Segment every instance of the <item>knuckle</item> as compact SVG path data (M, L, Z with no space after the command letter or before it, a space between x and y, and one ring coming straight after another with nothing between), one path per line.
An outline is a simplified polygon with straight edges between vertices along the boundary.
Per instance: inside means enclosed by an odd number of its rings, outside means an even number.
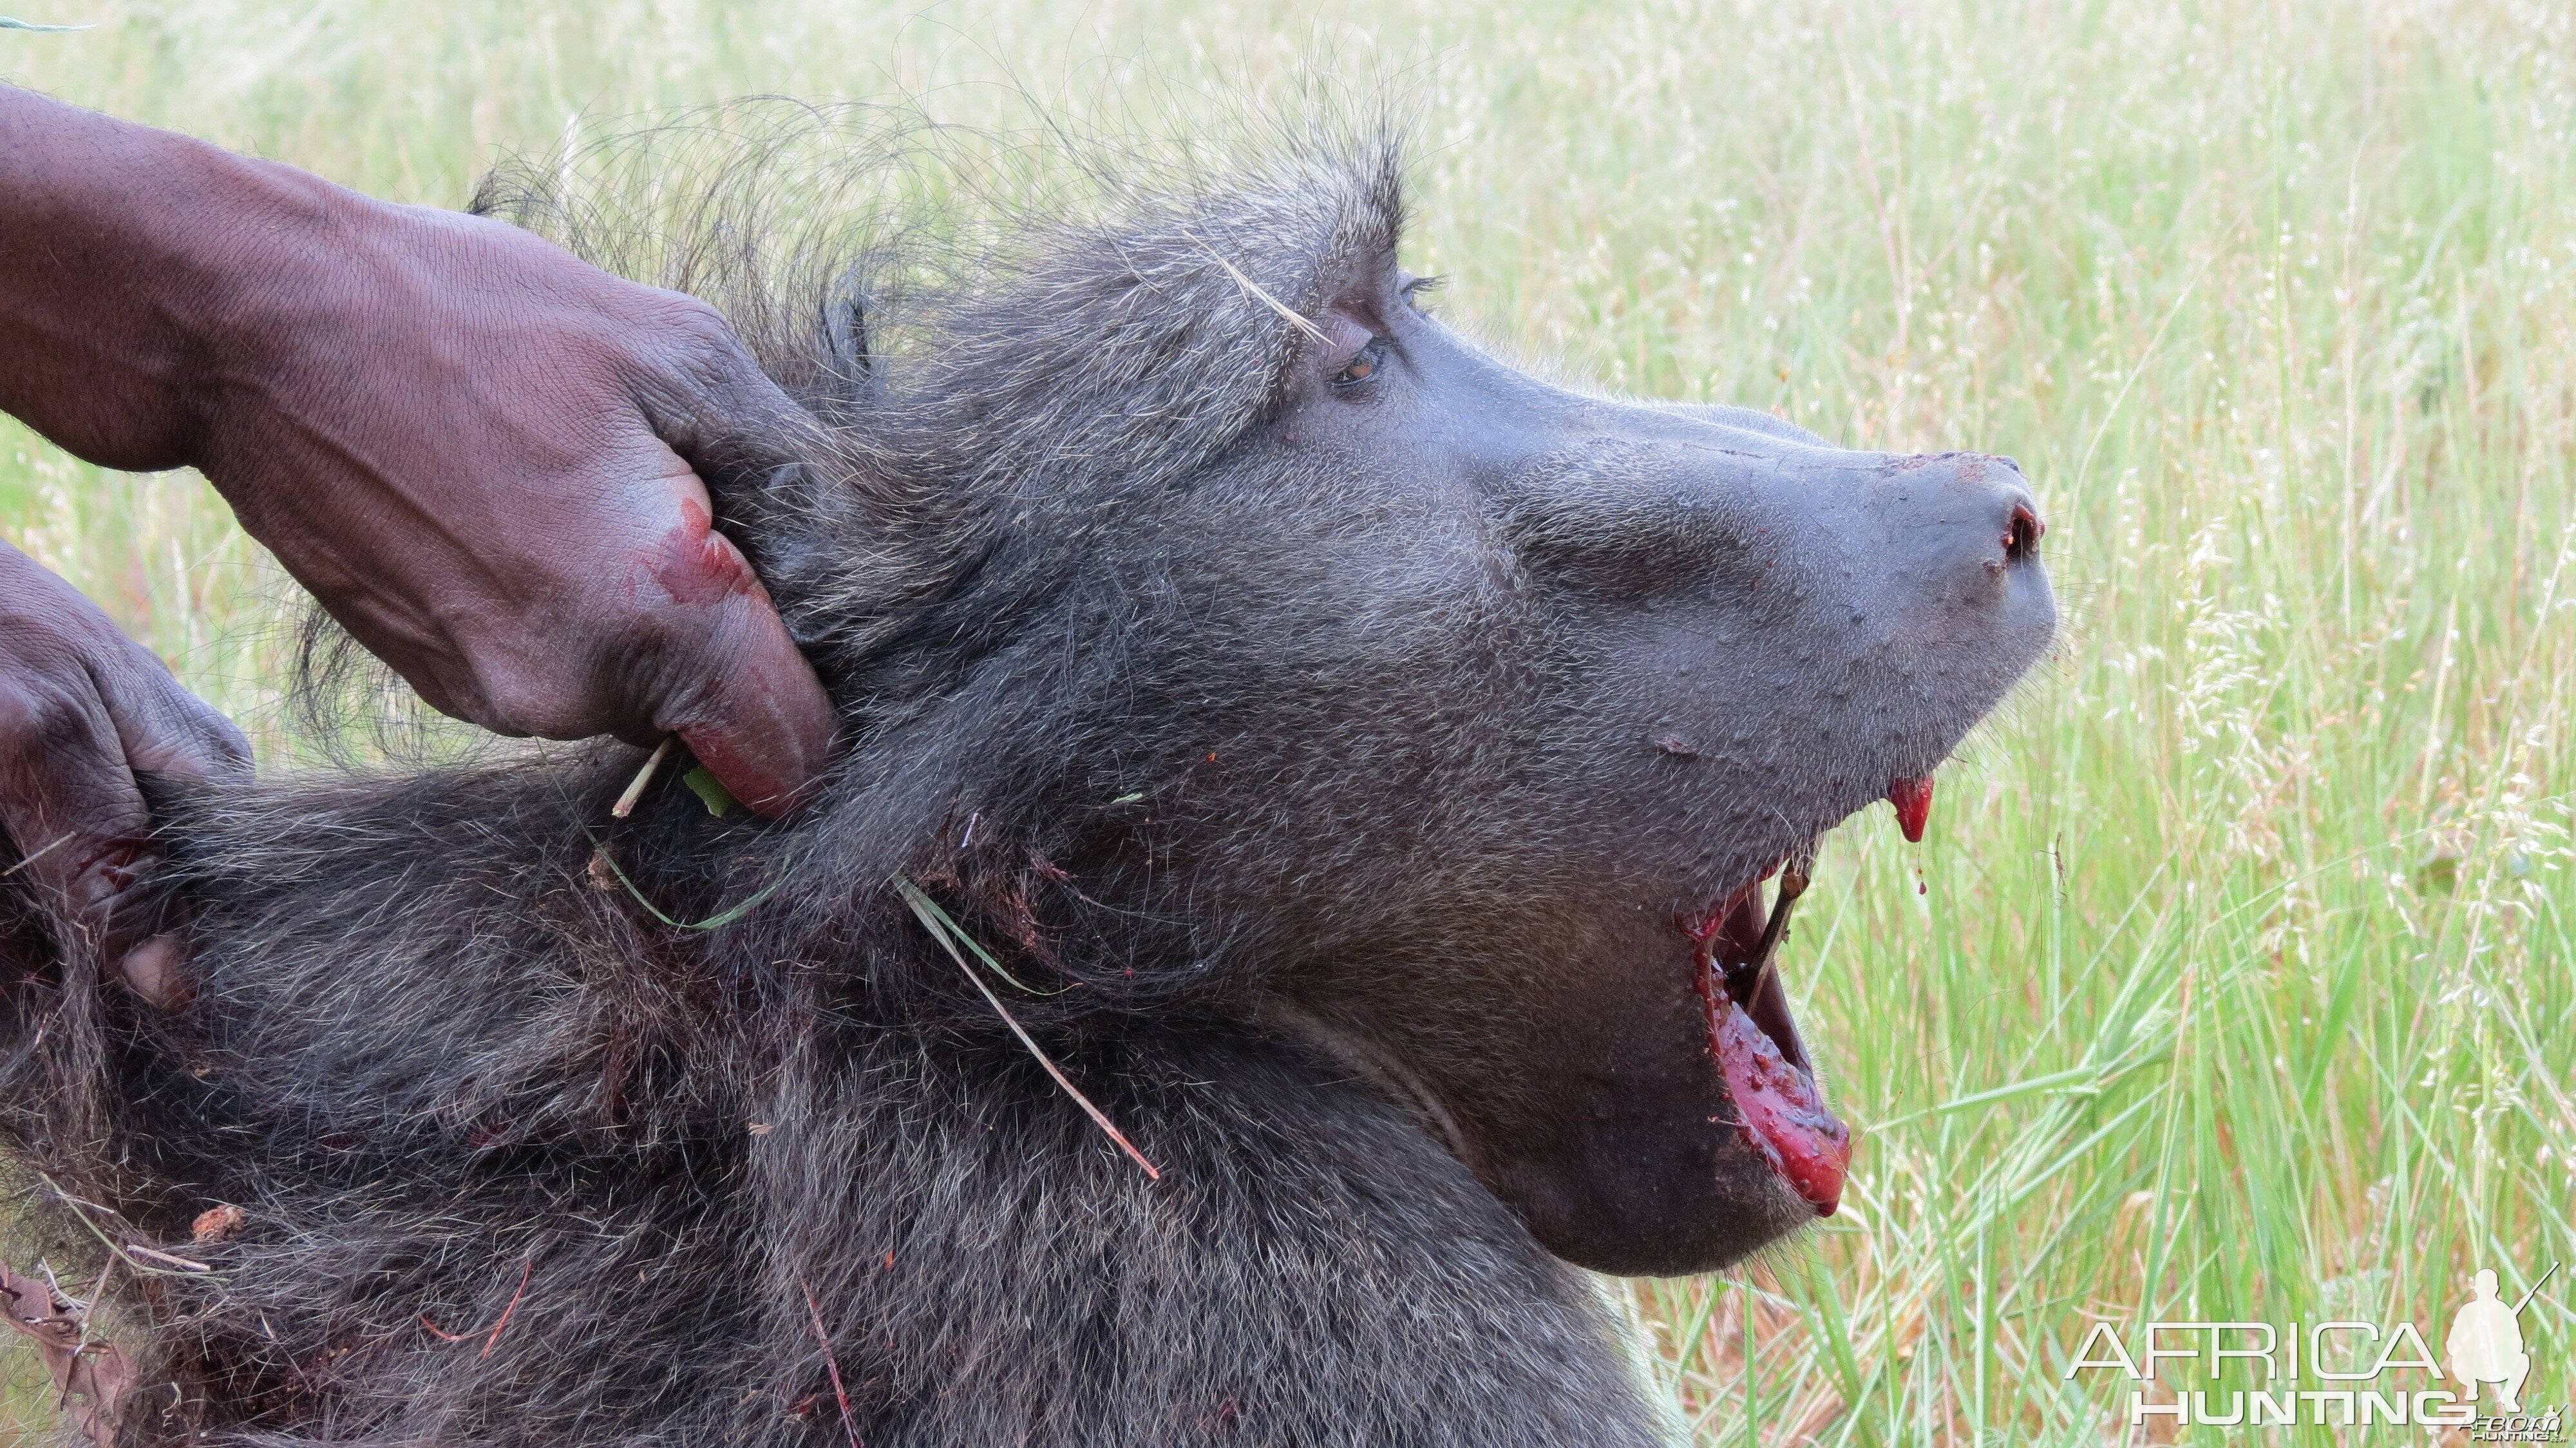
M199 705L202 711L198 727L204 739L204 749L216 772L224 774L246 774L254 767L255 757L248 737L233 721L210 707Z
M704 345L730 347L734 342L734 333L729 323L718 309L700 298L683 294L672 294L672 320L675 330L692 340Z
M727 318L709 304L687 297L673 327L685 368L691 377L708 386L732 383L757 370L752 357Z
M0 686L0 752L56 758L96 742L98 720L92 704L44 680L34 685Z
M665 359L679 358L696 364L715 356L733 356L739 345L730 324L716 308L700 299L683 293L666 292L657 294L650 330L642 341L655 354Z

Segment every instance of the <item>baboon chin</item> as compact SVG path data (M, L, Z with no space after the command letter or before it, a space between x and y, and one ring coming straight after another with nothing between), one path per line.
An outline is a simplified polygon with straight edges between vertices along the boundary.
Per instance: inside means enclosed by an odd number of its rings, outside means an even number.
M981 229L942 224L945 192L843 228L759 221L745 199L791 184L751 159L690 205L656 204L651 257L537 167L488 186L482 207L723 303L813 419L794 466L715 489L721 525L755 561L843 714L831 775L787 822L711 810L666 767L628 818L610 812L645 756L625 745L516 754L472 765L156 790L192 951L187 1005L166 1015L119 985L12 880L0 911L17 944L0 1109L19 1168L60 1183L54 1261L101 1233L208 1269L110 1273L111 1320L137 1378L119 1408L130 1444L1652 1444L1676 1438L1585 1275L1721 1267L1834 1209L1851 1149L1790 1008L1797 966L1779 931L1824 832L1882 797L1918 832L1933 769L2048 647L2055 624L2035 502L2009 459L1851 452L1761 413L1615 399L1540 381L1445 326L1403 258L1396 148L1339 144ZM1134 1147L1122 1151L1032 1049Z

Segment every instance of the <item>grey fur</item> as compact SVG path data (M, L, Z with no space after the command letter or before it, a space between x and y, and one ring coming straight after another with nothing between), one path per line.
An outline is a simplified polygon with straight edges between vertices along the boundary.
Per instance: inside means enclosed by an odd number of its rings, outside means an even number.
M0 895L18 966L0 1114L19 1158L213 1273L116 1279L122 1321L154 1384L127 1414L132 1444L773 1445L847 1443L832 1367L869 1448L967 1444L1653 1444L1667 1437L1592 1286L1541 1246L1664 1271L1713 1264L1778 1235L1801 1213L1728 1131L1703 1131L1625 1225L1564 1201L1603 1173L1513 1157L1510 1123L1554 1098L1512 1042L1536 1029L1522 994L1584 949L1574 905L1619 880L1644 941L1864 803L1893 771L1927 770L2045 643L2046 625L1961 623L1981 650L1906 657L1900 707L1837 706L1824 738L1786 705L1713 735L1706 761L1648 748L1621 700L1677 701L1593 670L1587 640L1669 585L1623 559L1716 558L1765 527L1750 503L1632 516L1691 467L1903 483L1894 465L1761 419L1694 419L1546 391L1570 430L1489 473L1489 505L1445 513L1304 430L1315 324L1390 272L1404 205L1391 143L1301 150L1215 180L1164 173L1085 211L971 231L933 203L819 204L779 217L775 152L742 153L645 225L584 210L533 167L488 187L482 205L642 274L719 298L812 416L736 441L714 491L844 712L844 751L819 799L789 825L708 816L668 780L624 823L606 810L641 756L615 747L424 772L160 793L200 984L181 1015L152 1017L21 894ZM1003 999L1162 1172L1150 1182L1057 1091L888 889L899 874L933 891L1030 986ZM1721 567L1704 636L1843 616L1823 557L1738 598ZM1851 622L1730 674L1748 701L1771 680L1817 699ZM1645 1039L1712 1093L1694 1025L1657 1006ZM721 930L665 927L590 864L597 840L660 912L691 921L761 898ZM247 1210L238 1237L184 1247L191 1217L218 1201ZM1337 1031L1383 1034L1391 1079L1331 1047ZM1455 1141L1404 1097L1410 1087L1459 1107Z

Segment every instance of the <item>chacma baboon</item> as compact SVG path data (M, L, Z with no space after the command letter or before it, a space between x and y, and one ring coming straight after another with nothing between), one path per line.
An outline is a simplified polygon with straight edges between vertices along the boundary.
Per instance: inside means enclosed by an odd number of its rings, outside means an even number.
M163 792L175 890L192 920L193 999L165 1015L112 981L21 892L0 1111L57 1240L131 1247L106 1281L133 1381L117 1406L131 1444L630 1445L1651 1444L1671 1437L1589 1278L1717 1268L1833 1210L1850 1150L1793 1024L1759 882L1802 872L1824 830L1886 796L1918 831L1932 770L2050 643L2055 621L2032 496L2008 459L1848 452L1766 414L1605 398L1535 380L1435 321L1398 253L1403 201L1391 146L1331 147L980 231L938 222L947 194L928 185L823 264L723 198L650 213L815 420L762 487L720 492L718 522L754 559L844 714L828 784L787 823L712 812L666 768L627 818L610 809L643 757L622 744L427 769ZM487 206L613 258L638 233L572 206L541 167L487 190ZM996 1004L1151 1165L1150 1176L1061 1089Z

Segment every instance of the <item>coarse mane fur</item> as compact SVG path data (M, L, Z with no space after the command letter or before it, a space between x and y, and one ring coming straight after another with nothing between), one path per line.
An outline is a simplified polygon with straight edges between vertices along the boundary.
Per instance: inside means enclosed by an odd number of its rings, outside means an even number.
M0 1124L40 1206L34 1249L94 1274L117 1243L102 1317L137 1363L122 1442L405 1445L1649 1443L1668 1437L1592 1281L1556 1260L1396 1102L1259 1023L1261 987L1284 962L1370 928L1365 885L1387 849L1359 826L1341 855L1229 862L1270 878L1350 882L1317 941L1269 938L1110 838L1147 822L1178 761L1248 750L1280 789L1327 798L1370 768L1330 750L1212 732L1183 689L1222 703L1238 674L1223 652L1191 654L1170 577L1090 565L1181 497L1264 417L1321 291L1362 256L1393 252L1404 218L1398 146L1380 139L1286 146L1249 165L1103 168L1034 205L973 208L974 167L919 165L942 132L839 114L762 127L656 138L573 167L519 166L487 183L477 208L552 234L606 265L715 299L814 421L794 436L748 439L712 481L721 522L752 557L843 714L840 753L815 799L788 824L710 813L667 776L626 820L609 811L644 756L623 746L546 749L451 766L158 792L176 891L192 913L194 1002L166 1018L141 1005L19 885L0 891L10 954ZM1154 1164L1151 1180L1054 1083L906 901L899 880L926 890L1006 969L984 974L1009 1011ZM240 1227L191 1242L190 1222L219 1203L241 1208ZM1323 474L1285 479L1282 496L1338 486ZM1391 674L1388 698L1435 686Z

